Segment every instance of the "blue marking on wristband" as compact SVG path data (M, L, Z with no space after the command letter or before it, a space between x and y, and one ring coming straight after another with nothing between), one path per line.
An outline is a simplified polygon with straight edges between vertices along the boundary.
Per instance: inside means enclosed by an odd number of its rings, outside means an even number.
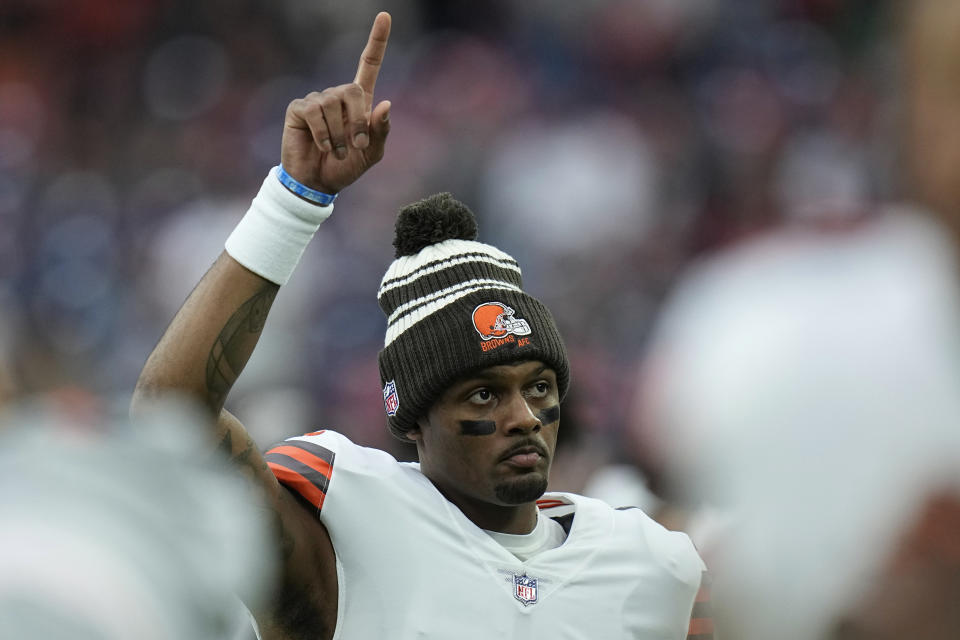
M322 206L327 206L331 204L335 201L339 194L328 194L310 188L297 181L286 172L281 164L276 167L276 175L280 182L290 191L304 199Z

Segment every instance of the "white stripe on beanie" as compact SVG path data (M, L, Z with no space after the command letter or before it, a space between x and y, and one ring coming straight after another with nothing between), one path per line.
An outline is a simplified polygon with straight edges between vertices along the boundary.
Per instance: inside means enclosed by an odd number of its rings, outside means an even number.
M493 260L503 262L497 266L515 270L520 274L520 269L516 261L509 255L493 246L478 242L458 239L450 239L426 247L416 254L408 256L402 256L394 260L383 277L380 287L380 293L395 287L392 281L402 277L405 281L397 282L397 285L405 284L429 272L417 273L421 268L428 267L432 268L432 263L455 259L458 261L438 267L443 268L462 262L476 261L476 259L459 259L465 254L478 253L490 256Z
M490 285L480 285L457 291L442 298L429 303L407 314L388 327L385 338L384 348L386 348L402 334L424 319L464 297L478 291L489 290L507 290L523 293L520 288L512 284L503 282Z
M391 290L411 283L421 277L426 276L459 264L470 263L487 263L498 267L515 271L518 275L522 275L520 267L512 260L508 261L486 256L477 255L475 253L468 255L458 255L417 270L407 275L398 278L381 287L378 293L378 299Z
M486 278L480 279L474 279L460 282L453 286L435 291L425 296L407 301L395 309L388 319L388 325L392 325L410 310L439 298L458 292L460 290L468 287L476 290L484 288L497 288L508 287L513 290L520 291L520 288L506 281Z

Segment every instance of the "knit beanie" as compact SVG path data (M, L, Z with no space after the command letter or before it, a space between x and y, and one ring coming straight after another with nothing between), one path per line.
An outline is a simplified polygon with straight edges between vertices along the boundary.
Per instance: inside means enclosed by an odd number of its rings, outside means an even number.
M569 366L565 347L549 310L542 303L522 290L521 268L511 256L493 246L477 242L477 224L472 212L448 193L441 193L404 207L397 217L395 238L396 258L383 277L378 293L379 304L387 318L385 342L378 359L388 425L392 433L402 440L445 390L457 380L489 367L529 360L540 360L555 371L561 401L569 385Z

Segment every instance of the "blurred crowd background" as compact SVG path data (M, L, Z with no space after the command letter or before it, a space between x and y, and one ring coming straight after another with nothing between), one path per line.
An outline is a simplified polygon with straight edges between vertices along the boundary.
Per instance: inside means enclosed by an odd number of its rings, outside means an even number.
M392 100L392 131L384 161L345 193L277 304L256 353L229 403L262 445L319 427L331 427L408 459L415 452L392 440L385 427L376 360L386 326L374 295L392 255L392 225L398 208L433 192L450 191L478 214L481 239L514 254L524 269L525 287L554 310L570 351L573 381L562 429L569 464L557 463L556 489L578 490L599 464L642 457L627 434L639 360L665 294L685 268L700 255L782 223L841 224L868 211L874 201L898 195L897 159L891 135L897 115L896 62L888 3L869 0L607 0L507 2L267 0L127 0L4 0L0 5L0 392L5 400L43 395L71 415L91 418L128 400L140 368L177 308L218 253L269 168L277 163L284 106L309 91L350 82L372 18L382 8L393 14L393 31L375 98Z

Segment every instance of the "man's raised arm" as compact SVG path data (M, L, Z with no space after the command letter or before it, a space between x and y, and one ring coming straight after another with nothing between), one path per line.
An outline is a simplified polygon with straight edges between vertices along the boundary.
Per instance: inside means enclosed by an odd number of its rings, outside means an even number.
M373 108L373 91L390 32L390 15L378 14L361 57L355 82L312 93L289 104L285 117L280 166L271 171L246 215L226 243L226 248L184 303L149 358L139 378L131 406L135 414L156 397L174 393L196 399L218 419L217 435L228 454L248 465L272 487L276 485L241 424L223 410L225 399L256 346L268 313L281 285L286 282L320 223L332 212L332 198L382 158L389 127L390 102L384 101Z
M325 527L279 484L242 424L223 408L227 396L255 348L276 294L291 274L321 222L331 214L334 196L382 158L389 127L390 102L384 101L373 107L373 91L390 32L390 14L380 13L375 20L353 83L315 92L290 103L285 116L280 165L271 170L245 216L227 240L224 251L194 289L147 360L136 385L131 407L133 415L145 411L154 399L174 394L194 399L211 413L211 450L215 443L265 490L268 504L275 515L282 562L279 584L265 610L256 612L263 639L330 638L336 625L337 583L334 551Z

